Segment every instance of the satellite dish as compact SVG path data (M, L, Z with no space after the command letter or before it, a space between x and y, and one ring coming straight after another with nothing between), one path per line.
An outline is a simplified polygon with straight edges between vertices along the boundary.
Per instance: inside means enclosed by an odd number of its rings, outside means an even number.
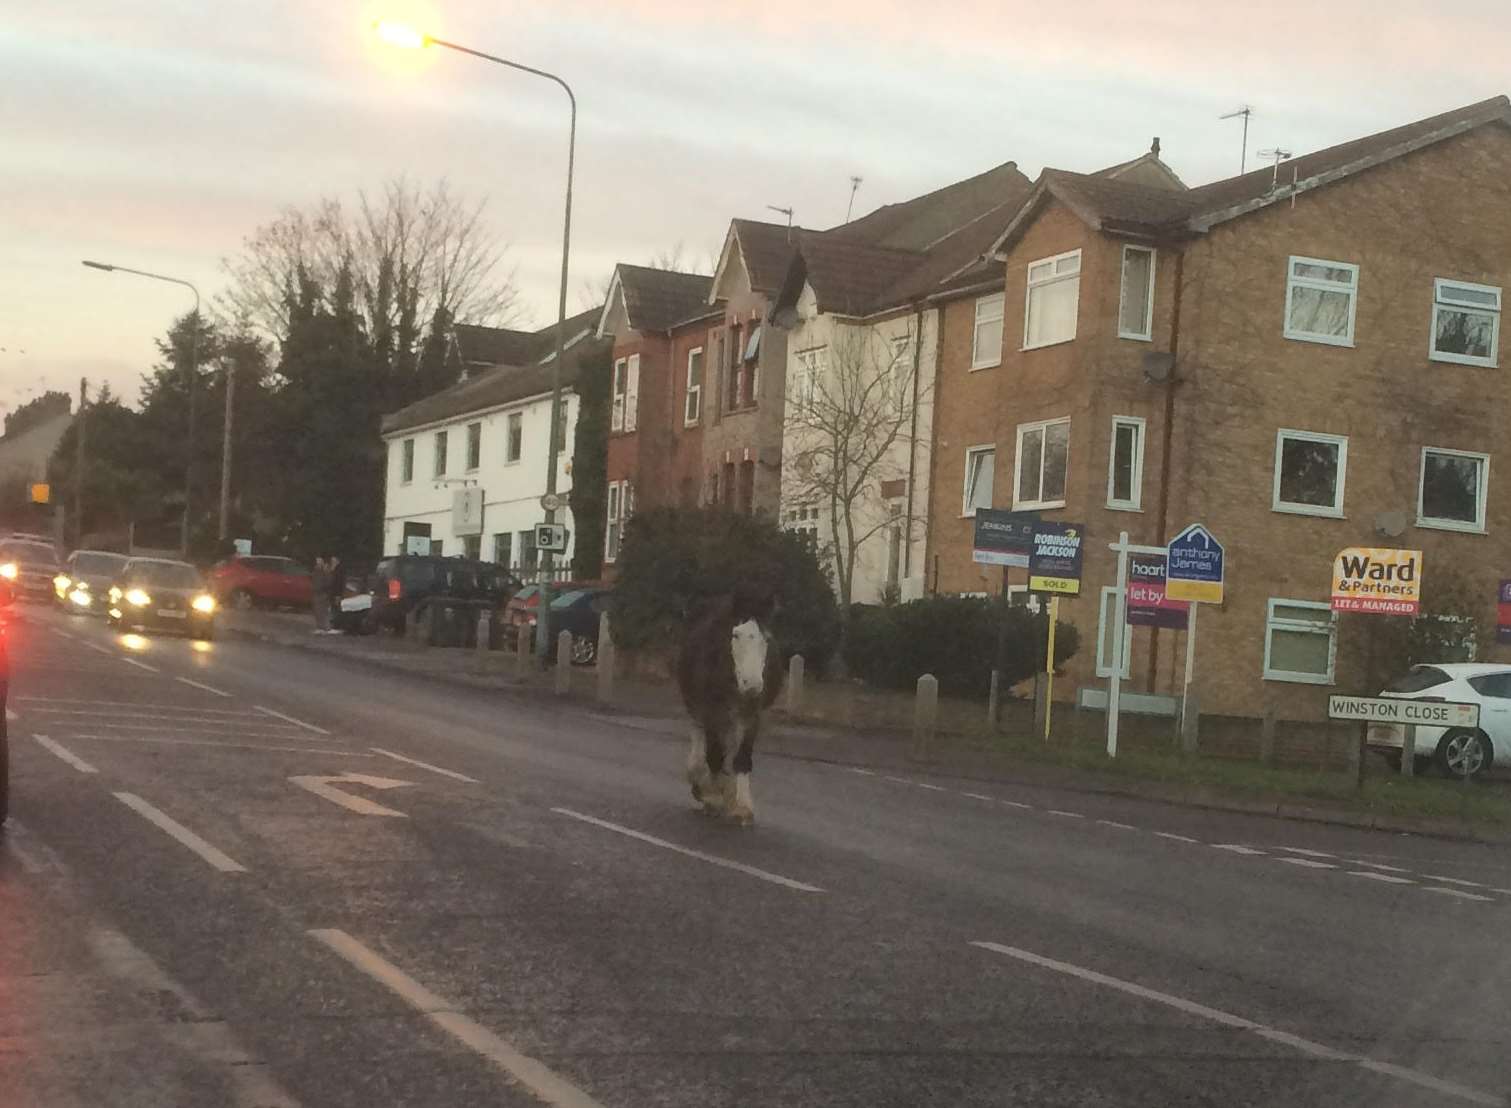
M1163 383L1170 379L1174 366L1174 355L1167 352L1150 352L1143 355L1143 371L1147 380L1156 383Z
M1375 518L1375 530L1385 537L1396 538L1403 534L1407 525L1407 520L1404 512L1391 510L1378 513Z

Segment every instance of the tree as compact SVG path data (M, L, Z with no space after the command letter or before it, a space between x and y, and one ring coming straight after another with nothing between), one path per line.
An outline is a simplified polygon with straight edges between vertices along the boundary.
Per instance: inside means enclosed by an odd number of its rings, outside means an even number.
M573 576L580 580L597 578L602 571L606 522L606 480L612 358L606 350L603 357L579 367L575 389L578 399L578 407L573 446L572 481L569 499L576 534L572 564Z
M4 417L4 436L18 435L58 415L66 415L72 410L71 399L66 392L50 390L15 408Z
M815 509L827 533L820 545L823 559L833 570L842 621L847 621L861 552L871 539L896 527L903 542L910 540L921 519L891 511L883 494L883 483L907 480L909 447L922 448L924 444L913 440L915 416L925 391L916 377L910 351L873 327L837 325L832 343L805 361L789 380L784 433L783 504Z

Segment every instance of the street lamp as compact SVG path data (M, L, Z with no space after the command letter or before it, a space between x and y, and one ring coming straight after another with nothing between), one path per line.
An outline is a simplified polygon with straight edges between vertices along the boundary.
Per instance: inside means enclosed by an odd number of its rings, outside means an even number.
M190 354L187 383L188 397L188 424L186 446L184 505L181 525L181 551L187 558L194 460L194 437L196 417L196 389L199 329L200 325L200 292L194 284L184 279L85 259L82 264L87 267L107 272L117 272L175 284L188 288L193 293L195 305L190 337ZM221 517L221 537L225 538L228 484L223 473ZM228 459L223 459L223 465L228 465Z
M561 449L562 369L565 345L565 330L574 168L577 107L575 95L566 81L555 74L430 36L404 24L380 20L374 26L377 36L390 45L410 49L438 46L548 80L559 86L567 94L570 111L564 223L558 310L558 323L552 372L551 425L546 486L546 523L555 524L558 457ZM547 616L551 599L550 578L553 557L548 552L542 561L542 577L536 648L543 659L549 654L550 648Z

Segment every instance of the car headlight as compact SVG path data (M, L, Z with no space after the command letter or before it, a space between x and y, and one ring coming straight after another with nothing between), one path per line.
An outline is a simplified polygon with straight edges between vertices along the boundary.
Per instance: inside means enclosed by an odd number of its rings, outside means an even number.
M123 595L122 591L119 587L113 586L108 590L108 598L113 603L117 603L121 600Z
M72 582L66 575L60 574L54 577L53 582L57 595L61 597L67 594Z
M90 607L92 603L92 598L89 592L82 587L74 589L69 595L69 598L74 605L81 607Z
M151 604L151 598L149 594L140 588L132 588L125 593L125 600L134 607L145 607Z
M0 564L0 577L10 580L15 580L18 575L18 567L16 563L12 562Z
M200 594L193 599L192 604L193 609L197 612L207 614L215 612L216 604L214 598L208 594Z

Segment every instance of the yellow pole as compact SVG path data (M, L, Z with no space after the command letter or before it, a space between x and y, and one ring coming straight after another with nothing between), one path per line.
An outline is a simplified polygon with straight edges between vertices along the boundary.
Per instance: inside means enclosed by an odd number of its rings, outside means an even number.
M1052 697L1053 687L1055 635L1058 616L1058 594L1050 598L1046 664L1046 689L1044 723L1044 741L1049 741L1053 699Z

